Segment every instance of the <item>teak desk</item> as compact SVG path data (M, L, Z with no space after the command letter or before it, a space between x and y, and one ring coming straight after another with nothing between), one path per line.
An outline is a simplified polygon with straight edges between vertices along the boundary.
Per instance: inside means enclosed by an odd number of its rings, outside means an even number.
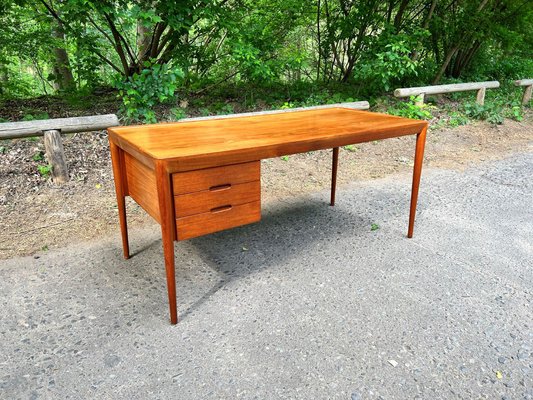
M176 324L178 320L176 303L174 241L180 241L259 221L261 216L260 199L260 160L290 154L333 148L331 205L334 205L339 146L407 135L417 134L408 233L412 238L427 126L427 122L402 118L383 114L340 108L332 108L275 114L152 125L117 127L108 129L124 254L129 259L129 249L124 196L130 196L161 225L171 323Z

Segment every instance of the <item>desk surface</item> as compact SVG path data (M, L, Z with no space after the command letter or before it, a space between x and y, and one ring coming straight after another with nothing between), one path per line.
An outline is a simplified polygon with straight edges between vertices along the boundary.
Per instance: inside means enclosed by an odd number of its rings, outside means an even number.
M236 118L207 120L178 123L117 127L109 129L110 137L125 150L133 153L145 160L166 160L171 162L174 172L230 163L237 163L308 151L323 149L374 140L417 133L427 125L426 121L408 119L384 114L340 108L333 108L254 116L245 116Z

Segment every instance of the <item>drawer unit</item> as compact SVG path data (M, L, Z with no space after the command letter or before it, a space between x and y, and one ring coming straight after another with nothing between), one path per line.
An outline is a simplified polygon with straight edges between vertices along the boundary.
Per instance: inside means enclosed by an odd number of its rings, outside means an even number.
M176 219L176 223L177 237L178 241L189 239L211 233L259 221L261 216L260 205L260 201L253 202L234 206L231 205L215 208L209 212L189 216Z
M190 171L173 174L173 189L174 195L178 195L183 194L213 189L226 185L236 185L236 184L260 180L260 161L250 162Z
M184 172L173 174L174 212L175 210L177 240L184 240L258 221L260 220L260 162L258 161Z
M209 212L214 209L229 205L234 206L256 201L260 201L260 180L250 182L232 185L233 184L222 185L208 190L176 196L174 198L174 205L176 218L185 217L191 215Z

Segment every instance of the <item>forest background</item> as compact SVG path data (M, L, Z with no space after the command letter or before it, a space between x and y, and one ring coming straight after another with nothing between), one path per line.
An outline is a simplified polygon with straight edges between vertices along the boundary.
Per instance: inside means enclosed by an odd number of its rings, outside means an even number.
M317 0L183 0L177 1L3 0L0 7L0 101L11 106L25 104L23 99L50 97L83 115L83 107L96 103L107 104L116 98L116 107L124 121L150 122L179 119L192 114L204 115L270 108L282 108L356 100L369 100L373 105L383 101L392 113L428 119L431 111L416 108L413 102L395 104L387 95L393 88L465 81L500 80L503 88L481 108L467 102L457 112L457 122L473 116L499 123L505 116L521 119L520 90L512 85L512 79L532 78L533 74L533 0L394 0L383 1ZM0 115L5 120L43 118L52 117L37 106L14 114Z

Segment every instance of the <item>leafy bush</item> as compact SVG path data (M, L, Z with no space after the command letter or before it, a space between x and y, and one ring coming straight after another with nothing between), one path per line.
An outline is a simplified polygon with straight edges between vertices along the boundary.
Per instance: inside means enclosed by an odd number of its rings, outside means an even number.
M432 115L430 111L431 106L424 104L420 105L416 104L417 96L411 96L409 101L405 102L399 102L395 107L391 107L388 109L388 113L394 115L400 116L413 119L423 119L427 120L432 118Z
M375 92L383 91L389 91L394 84L398 83L407 78L418 76L419 61L414 61L411 57L412 49L416 47L412 40L417 37L422 37L426 35L426 31L419 31L411 35L386 35L378 47L383 50L374 54L370 53L366 55L366 59L362 60L361 68L355 71L354 77L357 81L364 82Z
M450 117L448 121L448 125L451 127L455 127L459 126L466 125L470 122L469 118L467 116L460 112L452 112L448 115L450 115Z
M463 107L466 115L471 118L481 120L485 120L490 123L495 124L501 124L505 121L502 112L502 106L496 103L492 102L482 105L475 103L465 103Z
M127 120L134 121L141 121L147 123L153 123L157 122L156 115L154 109L155 106L175 99L174 95L180 81L184 75L181 69L167 65L153 64L146 61L145 67L140 73L136 73L124 81L117 81L116 86L119 90L119 95L122 99L123 105L121 112L126 116Z

